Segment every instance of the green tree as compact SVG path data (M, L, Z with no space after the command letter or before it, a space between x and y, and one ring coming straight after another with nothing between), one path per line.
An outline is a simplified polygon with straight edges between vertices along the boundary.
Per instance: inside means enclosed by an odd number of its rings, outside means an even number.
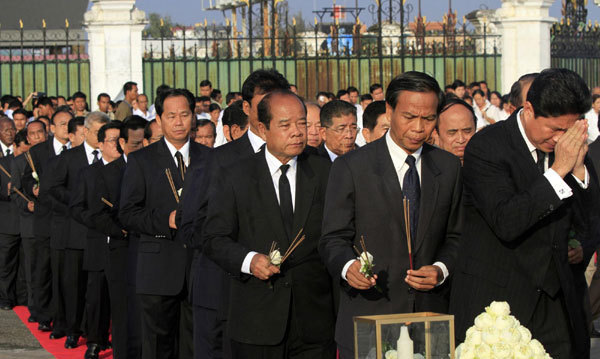
M159 13L150 13L148 17L150 21L144 30L144 36L149 36L153 38L168 37L172 36L171 28L174 26L170 17L171 16L167 16L162 19ZM161 18L162 20L162 27L161 24Z

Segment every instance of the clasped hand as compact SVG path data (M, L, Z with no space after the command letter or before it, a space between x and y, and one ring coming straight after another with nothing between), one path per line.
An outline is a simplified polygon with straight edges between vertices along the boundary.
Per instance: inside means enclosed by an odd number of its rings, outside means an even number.
M417 290L426 291L433 289L443 278L443 274L440 268L432 265L422 267L417 270L411 270L407 271L407 275L405 281L409 286ZM350 286L356 289L363 290L367 290L376 285L377 275L368 278L362 273L360 271L361 266L360 261L356 260L351 264L346 273L346 279Z
M252 258L250 266L250 271L253 275L259 279L263 280L267 280L274 275L280 273L280 269L276 266L271 263L270 258L263 254L255 254Z
M585 180L585 171L584 160L588 149L587 142L588 134L587 136L588 125L586 120L577 120L573 126L567 130L564 134L555 136L554 139L556 143L554 150L555 155L555 159L551 168L559 174L563 179L568 173L572 173L581 180Z

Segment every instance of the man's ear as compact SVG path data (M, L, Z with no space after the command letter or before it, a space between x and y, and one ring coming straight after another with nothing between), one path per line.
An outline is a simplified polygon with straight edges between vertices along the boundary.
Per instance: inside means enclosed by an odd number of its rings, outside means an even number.
M267 135L268 130L263 122L258 122L258 129L260 134L263 139L266 138L266 133Z
M251 106L249 102L244 100L242 104L244 114L245 113L248 117L250 114L250 108Z
M229 125L223 125L222 132L223 130L223 134L227 141L230 142L232 141L232 138L231 129Z
M363 127L362 132L363 137L367 143L370 143L370 131L366 128L364 128Z

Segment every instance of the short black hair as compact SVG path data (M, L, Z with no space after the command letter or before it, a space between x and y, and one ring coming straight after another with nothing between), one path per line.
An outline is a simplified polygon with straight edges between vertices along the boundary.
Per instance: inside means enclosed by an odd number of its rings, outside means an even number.
M222 94L221 90L217 89L213 89L211 92L210 97L213 99L217 99L215 98L219 97L217 96Z
M531 103L536 117L540 116L547 117L556 117L569 114L577 114L581 115L587 112L590 108L592 104L590 91L584 80L574 71L563 68L550 68L542 71L532 83L527 94L527 101Z
M600 99L600 95L599 94L596 94L592 95L592 106L593 104L596 100Z
M226 104L228 104L233 100L236 98L236 92L228 92L226 95L225 100Z
M463 100L455 96L453 97L446 97L444 104L438 115L438 121L436 121L435 127L436 131L439 131L439 116L446 111L452 107L456 105L462 106L466 108L471 113L474 124L474 128L478 127L477 126L477 118L475 113L473 107Z
M478 94L483 97L486 98L485 93L484 94L483 90L478 89L478 90L473 91L472 95L473 97Z
M217 110L221 111L221 107L217 104L215 103L211 103L209 106L209 112L211 112Z
M109 100L110 102L110 96L106 93L100 93L97 97L97 101L101 101L99 100L103 97L107 97Z
M135 85L137 88L137 83L132 81L127 81L123 86L123 95L124 95L128 92L132 90Z
M56 98L57 100L62 98L62 99L66 101L66 98L64 96L60 95L56 96Z
M47 97L42 97L40 98L39 98L36 104L38 106L42 105L47 106L47 105L54 106L54 105L51 98Z
M368 100L373 101L373 98L371 94L364 94L360 96L360 102L366 101Z
M47 132L46 124L42 121L38 119L35 119L35 120L28 122L25 128L26 132L29 127L29 126L33 124L38 123L43 126L44 132Z
M73 119L74 115L70 107L71 106L65 105L63 106L59 106L55 112L53 114L50 120L50 124L54 124L54 120L57 115L63 113L68 113Z
M475 87L479 87L479 82L475 81L473 82L471 82L468 86L469 89L471 89Z
M223 113L222 120L223 125L231 126L236 125L241 129L245 129L248 123L248 117L243 110L243 100L238 100L233 103L225 109Z
M269 93L260 101L257 107L258 116L258 120L265 125L266 128L269 129L272 118L271 109L271 99L276 96L289 96L297 98L302 105L306 115L306 106L303 100L297 95L288 89L283 89L281 90L276 90Z
M320 115L320 123L322 127L330 127L333 123L332 119L335 117L340 117L346 115L353 115L356 119L356 112L357 110L355 106L345 101L336 99L331 101L327 103L321 108Z
M212 84L211 81L207 80L202 80L199 85L200 87L204 87L209 86L212 88Z
M211 101L210 97L208 96L200 96L195 98L195 103L200 102L204 102Z
M343 96L346 95L348 95L348 91L341 89L343 90L339 90L336 95L336 98L339 99Z
M451 87L455 90L459 87L465 87L466 89L466 84L462 81L457 79L452 83Z
M4 96L0 97L0 103L3 108L6 104L8 104L15 99L15 97L11 95L2 95Z
M369 131L373 131L377 124L377 120L381 115L386 113L386 105L385 101L375 101L368 105L363 114L363 127L368 129Z
M18 98L14 98L9 104L9 108L23 108L23 104L22 103Z
M123 138L127 143L129 136L129 130L133 131L141 129L145 129L146 125L148 121L142 117L137 115L133 115L124 119L121 129L120 138Z
M15 147L18 147L20 143L24 143L28 145L26 128L19 131L15 134L14 141L13 140Z
M537 77L540 73L527 73L529 74L522 75L516 82L512 84L509 95L509 100L512 105L516 108L523 107L522 98L522 92L524 85L533 82Z
M381 84L377 83L373 84L369 87L369 93L373 94L372 93L376 90L379 89L383 89L383 86Z
M213 136L216 138L216 128L215 124L211 121L207 119L198 119L196 123L196 128L198 128L203 127L208 125L212 127Z
M164 92L169 89L171 87L165 84L162 84L156 88L156 98L157 98Z
M429 75L422 72L408 71L398 76L391 81L386 91L385 97L386 103L390 105L395 110L398 99L402 91L420 92L422 93L433 92L438 99L437 110L438 114L443 106L444 99L444 95L437 81Z
M359 92L357 88L353 86L349 86L346 91L349 93L353 93L354 92L358 93Z
M277 90L289 90L289 83L283 75L274 69L260 69L251 73L242 85L242 99L250 104L255 94L263 94Z
M26 119L30 117L28 111L22 108L20 108L14 111L13 112L13 118L14 120L14 115L19 114L24 115Z
M87 99L87 95L80 91L76 91L71 97L74 101L77 98L83 98L85 100Z
M495 95L500 99L502 100L502 95L497 91L492 91L489 93L491 98L491 95Z
M185 89L178 89L172 88L174 89L169 89L163 92L156 100L155 107L157 115L160 116L162 115L164 108L163 109L164 101L169 98L174 97L183 96L188 102L189 107L192 113L194 113L195 106L195 102L193 94L189 90Z
M318 100L320 96L324 96L328 98L329 97L327 92L323 91L321 91L317 93L315 99Z
M81 116L77 116L79 117L73 117L68 123L68 133L70 134L74 134L76 133L78 128L84 126L85 117Z
M122 125L121 121L114 120L105 124L98 130L98 134L97 137L99 142L104 142L104 141L106 137L106 131L110 129L115 129L119 130L119 134L121 131Z
M149 139L152 137L152 133L151 126L153 123L156 123L156 119L152 119L152 120L147 122L144 129L144 138L148 140Z

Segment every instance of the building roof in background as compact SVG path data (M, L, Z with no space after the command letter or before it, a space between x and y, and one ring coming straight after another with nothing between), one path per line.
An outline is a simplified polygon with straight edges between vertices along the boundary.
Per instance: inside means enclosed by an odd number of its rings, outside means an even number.
M45 19L47 29L61 29L65 27L65 19L68 19L70 28L77 29L82 29L83 16L88 7L89 0L12 0L10 1L2 1L0 5L0 29L5 30L20 30L19 19L23 20L23 28L27 30L38 29L42 29L42 19Z

